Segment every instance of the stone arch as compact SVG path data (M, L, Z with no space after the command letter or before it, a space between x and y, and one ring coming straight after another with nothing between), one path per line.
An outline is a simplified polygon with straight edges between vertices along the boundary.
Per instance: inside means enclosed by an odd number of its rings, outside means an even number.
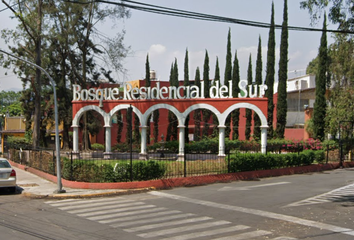
M220 120L219 124L223 126L225 123L227 116L233 111L240 108L247 108L253 110L260 118L262 127L267 127L267 118L259 108L253 104L247 103L239 103L232 105L225 110L220 116Z
M132 107L132 111L137 115L140 121L140 122L142 126L143 116L143 115L140 110L136 107L132 105L128 104L120 104L116 106L108 113L108 115L110 121L113 116L114 114L120 110L124 110L123 109L127 110L130 106Z
M72 124L74 126L79 126L79 123L80 119L84 112L88 111L93 110L97 112L102 116L104 120L105 126L110 124L109 121L109 115L99 107L94 105L87 105L89 106L82 107L76 114L73 119Z
M168 104L157 104L152 106L148 109L146 111L143 115L143 120L145 121L140 123L144 126L145 126L148 119L148 118L153 111L160 109L165 109L169 110L174 113L177 117L179 125L184 125L184 120L185 118L183 114L178 111L175 107Z
M209 110L214 113L217 117L220 124L220 120L219 117L221 113L220 113L218 109L217 109L213 106L208 104L202 103L199 104L195 104L187 108L183 113L184 121L183 120L183 125L185 124L185 120L190 113L196 110L201 109L205 109Z

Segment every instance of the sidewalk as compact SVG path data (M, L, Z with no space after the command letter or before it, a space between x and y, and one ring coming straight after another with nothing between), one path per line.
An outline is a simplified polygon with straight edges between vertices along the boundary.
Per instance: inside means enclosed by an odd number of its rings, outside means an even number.
M100 183L91 183L71 181L62 179L63 187L60 189L66 191L62 193L57 193L59 189L56 177L36 169L15 163L10 161L17 174L17 192L27 197L34 198L52 198L56 199L75 198L86 198L117 195L121 195L146 192L157 189L169 189L177 187L184 187L199 186L216 183L222 183L263 178L297 174L302 174L312 172L319 172L331 170L339 168L339 163L322 164L278 169L262 170L246 172L230 173L214 175L208 175L161 179L144 181L132 182ZM354 162L346 162L343 167L354 167Z
M57 184L42 178L36 175L21 169L13 166L16 172L17 178L17 193L20 193L24 196L32 198L53 198L57 199L74 198L84 198L105 196L129 194L129 193L140 192L148 191L148 189L131 189L133 190L125 189L78 189L61 187L66 192L62 193L56 193L58 190L58 186Z

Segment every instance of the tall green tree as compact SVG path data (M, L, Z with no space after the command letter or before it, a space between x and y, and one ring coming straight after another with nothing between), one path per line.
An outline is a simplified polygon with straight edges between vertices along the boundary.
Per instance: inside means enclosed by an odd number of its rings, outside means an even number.
M325 121L327 104L326 103L326 84L327 62L327 48L326 25L326 16L324 16L323 29L320 46L319 51L319 61L318 68L316 76L316 85L315 94L316 96L314 106L313 119L314 133L314 137L322 141L324 140L325 132Z
M150 71L149 58L148 53L146 57L145 70L145 87L149 87L151 86ZM150 116L148 120L147 125L146 136L147 134L147 144L150 144L150 139L151 131L150 126L150 122L149 120L154 116Z
M237 55L237 51L236 50L233 65L232 83L233 88L232 90L233 98L238 98L238 94L240 93L240 89L238 85L240 81L239 63ZM232 138L233 140L237 140L239 137L239 121L240 111L241 110L237 109L232 112L232 121L233 133Z
M354 118L354 59L353 55L354 51L354 39L348 34L336 34L334 37L334 42L329 47L328 56L330 63L328 71L332 77L331 80L332 86L329 96L330 103L327 109L326 116L326 127L325 131L329 133L333 136L338 136L339 125L342 125L340 134L341 138L349 137L352 133L352 128L351 123ZM318 55L316 59L320 59Z
M258 86L262 84L263 83L262 72L262 53L261 38L259 35L259 39L257 52L256 69L255 80L255 84ZM258 140L259 139L261 138L261 129L260 131L261 122L260 117L257 115L259 114L254 113L254 138Z
M43 33L43 20L44 16L43 9L43 0L36 0L38 1L33 1L19 2L14 6L5 1L2 1L13 13L20 23L18 27L19 31L13 30L9 30L5 33L10 33L10 37L20 42L18 48L14 47L10 48L12 52L33 63L40 67L42 66L42 55ZM25 67L25 63L16 60L18 68L24 67L26 68L27 76L30 74L34 76L34 79L31 79L30 84L33 94L33 122L32 143L33 148L38 148L40 141L40 130L41 112L42 90L42 84L41 71L38 67L33 70ZM26 83L29 81L25 78L24 78Z
M126 56L128 49L123 45L124 33L114 38L103 38L99 35L95 25L108 17L113 17L115 20L129 16L129 12L122 7L107 7L100 3L76 4L58 1L27 0L29 1L7 1L7 4L13 6L12 10L15 16L24 20L15 30L3 29L1 35L9 44L9 48L15 54L34 63L35 49L32 39L39 45L39 38L36 38L34 32L38 30L41 24L40 39L41 46L40 53L42 67L47 70L57 84L57 89L59 120L64 125L63 133L64 147L69 141L69 134L72 118L70 109L71 103L72 90L67 88L72 84L79 84L85 88L88 83L97 83L98 79L106 78L111 81L110 72L97 65L95 59L110 59L112 63L111 69L122 70L122 59ZM30 96L31 102L25 101L24 109L25 115L29 126L28 130L31 129L31 113L39 114L35 108L39 102L42 107L44 102L51 101L53 106L53 95L49 81L45 76L41 74L41 99L35 98L35 94L39 93L38 86L32 77L36 75L34 69L18 61L1 61L2 65L6 67L11 65L16 73L22 79L24 86L30 89L23 91L24 98ZM92 127L87 128L87 124L92 126L92 122L85 123L85 149L87 145L88 132ZM48 109L38 111L43 115L36 118L44 119L48 115ZM33 139L38 137L37 128L35 125ZM100 46L104 46L107 51L100 50ZM46 19L45 22L39 19ZM99 45L94 42L99 41Z
M207 50L206 50L204 62L203 73L204 90L205 98L210 98L210 93L209 95L210 87L210 80L209 73L210 69L209 64L209 58ZM211 112L209 110L205 109L204 111L203 109L203 120L204 124L202 134L203 138L204 138L208 137L209 127L209 121L211 116Z
M352 1L334 0L305 0L300 2L300 7L308 10L311 17L313 23L317 22L317 21L321 16L323 11L329 8L329 17L330 21L334 24L338 24L338 29L340 30L349 31L347 30L354 31L354 14L353 3ZM353 36L347 36L351 38Z
M246 109L246 123L245 136L246 140L249 140L251 136L252 120L252 110L248 109ZM249 57L248 70L247 79L249 87L250 85L251 87L253 82L252 71L252 62L251 53Z
M277 138L284 138L287 116L287 82L288 74L287 76L288 68L288 9L287 0L284 0L283 20L282 27L281 37L280 50L279 69L278 76L278 92L277 111L277 115L276 134Z
M272 2L271 15L271 25L269 31L268 45L267 56L266 77L265 83L267 87L267 89L265 92L265 97L268 98L268 114L267 118L268 126L268 138L273 138L274 132L273 126L274 106L273 98L274 92L274 88L275 66L275 32L274 11L274 2Z
M229 28L227 40L227 47L226 60L224 76L224 85L228 85L228 81L232 80L232 62L231 43L231 32L230 28ZM229 138L231 130L230 125L231 119L231 115L228 115L225 122L226 127L225 131L225 135L228 139Z
M216 115L214 114L212 114L213 127L212 136L214 138L218 136L218 120ZM215 75L213 85L215 86L217 83L217 81L220 85L220 71L218 58L218 56L216 60Z
M198 141L200 140L201 126L201 120L202 122L201 114L201 110L198 109L194 111L193 118L195 126L194 129L194 141ZM195 84L200 90L201 84L201 80L199 67L196 68L195 80Z
M184 86L188 86L190 85L189 76L189 62L188 53L188 49L186 49L184 63L184 80L183 84ZM189 143L189 122L190 116L189 114L186 118L185 123L185 143ZM186 89L184 92L184 95L186 95Z
M168 123L167 135L166 140L168 141L172 140L173 141L177 140L178 134L178 121L176 116L170 110L169 112L168 117L169 125ZM178 87L179 86L178 75L178 71L177 60L176 58L174 63L172 63L170 73L170 86Z

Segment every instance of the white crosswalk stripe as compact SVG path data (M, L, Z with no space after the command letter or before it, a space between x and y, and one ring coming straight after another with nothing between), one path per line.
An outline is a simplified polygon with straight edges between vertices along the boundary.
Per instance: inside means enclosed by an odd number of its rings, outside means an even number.
M303 200L293 203L286 205L286 207L293 207L307 205L325 203L329 202L346 201L353 201L354 199L354 184L350 184L350 185L345 186L331 191L326 193L322 194Z
M59 209L86 219L98 222L102 224L107 224L111 227L119 229L145 239L183 240L194 239L201 239L205 238L210 239L214 238L220 240L230 239L234 240L241 239L252 239L265 236L268 237L274 233L268 231L260 230L255 230L248 226L235 224L229 221L217 220L208 216L202 216L192 213L185 213L178 210L172 210L165 207L160 207L140 201L123 199L123 197L115 197L111 198L83 199L76 199L52 201L45 202L48 204ZM282 236L277 238L273 238L273 240L296 240L293 238Z

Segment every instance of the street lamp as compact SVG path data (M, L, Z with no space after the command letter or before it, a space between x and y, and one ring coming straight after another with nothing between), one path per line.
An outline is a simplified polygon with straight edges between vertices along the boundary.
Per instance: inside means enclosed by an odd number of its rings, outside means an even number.
M67 192L62 188L61 176L60 155L59 135L58 124L58 112L57 103L56 90L55 86L56 86L55 82L45 70L41 67L34 63L28 61L24 59L18 57L1 49L0 48L0 52L1 52L10 56L26 63L30 65L34 66L44 72L49 79L52 85L54 94L54 98L55 118L55 129L56 135L55 133L56 153L57 173L57 179L58 189L54 192L57 193L63 193Z

